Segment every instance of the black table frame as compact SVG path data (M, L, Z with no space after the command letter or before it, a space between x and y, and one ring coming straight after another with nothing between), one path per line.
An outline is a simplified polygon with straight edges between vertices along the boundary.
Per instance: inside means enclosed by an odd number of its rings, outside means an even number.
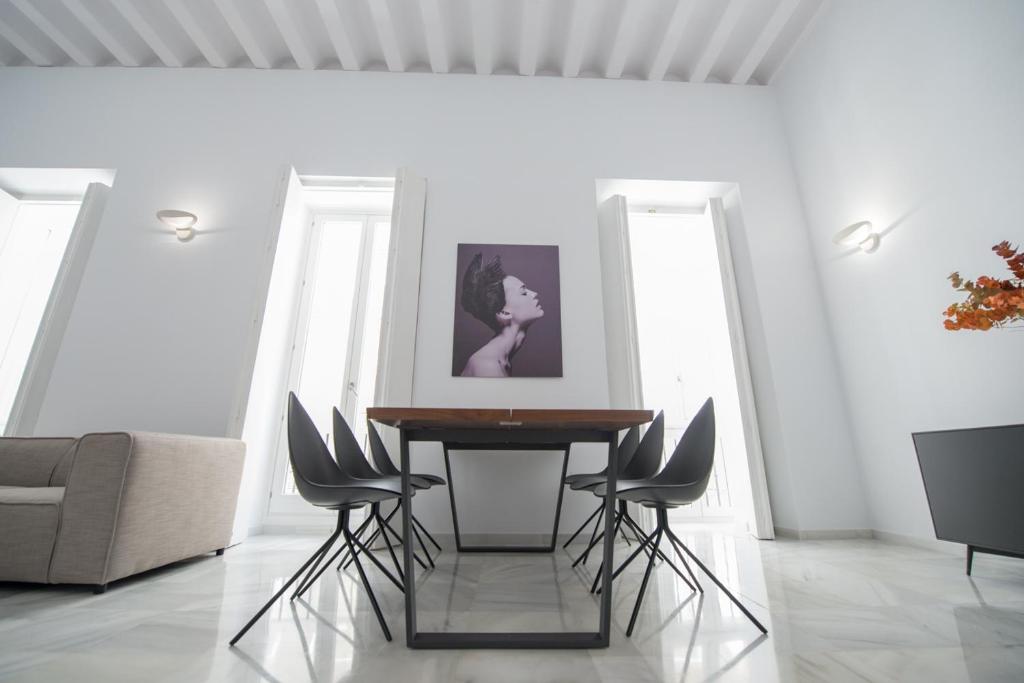
M496 552L551 553L556 548L564 488L564 484L570 452L571 443L533 443L527 444L501 443L487 444L483 449L479 443L442 442L455 538L457 551L461 553L485 552ZM545 545L511 546L501 545L467 545L462 542L455 496L454 480L450 463L450 451L465 450L483 450L520 450L543 451L563 451L563 459L561 475L558 481L557 499L553 525L549 544Z
M573 443L606 443L608 447L608 484L605 499L605 531L603 547L603 590L600 595L598 631L594 632L418 632L416 621L416 591L412 543L403 544L405 575L406 636L407 646L413 649L550 649L605 648L609 646L612 601L613 527L617 473L618 432L614 430L577 428L534 428L512 429L505 427L482 428L404 427L400 423L401 447L402 518L404 537L411 538L412 520L412 491L410 483L410 442L453 443L482 450L495 449L541 450L557 448L558 443L566 448ZM513 552L511 548L500 548L506 552ZM563 489L559 481L559 493Z

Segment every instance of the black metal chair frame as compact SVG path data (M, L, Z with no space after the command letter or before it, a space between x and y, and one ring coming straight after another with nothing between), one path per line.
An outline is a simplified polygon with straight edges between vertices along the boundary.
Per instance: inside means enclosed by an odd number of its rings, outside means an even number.
M655 561L660 554L660 545L663 538L667 538L689 573L693 583L680 575L690 587L703 593L703 589L684 557L688 555L717 586L763 634L767 635L767 629L753 615L670 529L667 516L667 509L691 503L703 496L712 472L715 448L715 421L713 400L709 398L694 417L679 441L672 455L658 474L645 479L621 480L614 485L616 497L622 506L629 500L657 510L657 528L648 535L637 549L615 570L607 581L612 582L650 545L647 565L626 633L631 637ZM599 571L592 586L592 591L596 590L603 575ZM593 492L598 495L606 492L599 487Z
M323 545L318 548L278 591L261 608L230 641L229 645L234 646L263 615L292 585L306 571L306 581L340 536L343 538L343 546L350 549L354 546L365 550L365 546L356 539L348 528L351 509L364 506L366 504L358 504L339 509L336 529ZM355 562L362 583L383 631L386 640L391 641L392 637L361 562L356 557ZM367 555L380 570L404 593L404 585L389 572L379 560L368 552Z
M401 485L383 479L371 481L354 478L333 459L309 416L295 395L290 391L288 401L288 448L295 482L301 496L315 506L337 511L338 518L335 530L323 545L315 551L279 590L257 612L229 642L234 646L282 595L306 572L293 598L305 591L323 571L316 573L318 568L339 538L343 538L343 547L352 552L359 575L386 639L390 641L392 637L362 564L355 552L358 548L404 593L405 587L366 547L349 529L351 510L397 498L401 493ZM406 546L406 552L411 565L411 546Z

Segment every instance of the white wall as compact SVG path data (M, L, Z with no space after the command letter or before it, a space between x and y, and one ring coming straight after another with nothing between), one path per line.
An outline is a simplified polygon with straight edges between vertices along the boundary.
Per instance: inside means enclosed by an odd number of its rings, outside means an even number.
M126 428L225 434L236 394L279 176L288 164L307 174L386 176L405 165L429 179L414 390L417 405L540 406L602 407L608 405L596 222L595 177L735 181L742 191L744 233L733 236L756 387L777 524L792 528L860 528L866 523L855 464L849 456L849 432L790 162L773 93L765 88L538 78L406 75L372 73L129 69L0 69L0 166L100 166L118 169L117 178L39 421L39 433L74 433L99 429ZM564 379L536 381L477 381L449 377L457 242L557 243L561 249ZM493 531L541 531L549 522L550 502L558 465L552 457L543 471L486 462L465 475L500 492L513 477L541 493L517 506L532 513L518 517L498 508L478 523ZM152 213L161 208L185 208L200 215L200 234L187 245L159 232ZM443 491L421 497L424 521L441 527L449 521ZM567 496L567 527L591 509L589 496ZM420 467L440 471L440 458L430 454ZM576 458L570 469L595 465Z
M1016 0L838 0L828 5L776 83L791 144L814 255L822 280L874 529L919 537L934 537L910 435L912 431L1021 422L1024 331L948 332L942 328L942 310L957 298L945 278L954 269L970 277L1003 272L1003 263L988 248L1003 239L1024 243L1024 124L1024 4ZM845 256L829 240L843 226L865 218L886 232L877 254Z

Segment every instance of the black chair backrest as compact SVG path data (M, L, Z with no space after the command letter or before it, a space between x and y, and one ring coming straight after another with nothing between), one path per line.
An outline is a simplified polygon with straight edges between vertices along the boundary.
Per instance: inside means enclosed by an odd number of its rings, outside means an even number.
M361 479L380 479L380 474L371 466L351 429L337 408L332 410L333 418L333 439L335 447L335 457L339 466L346 474Z
M620 479L635 455L640 443L639 426L632 426L626 433L620 442L618 450L618 468Z
M651 478L657 471L661 464L664 441L664 412L660 411L651 424L640 441L626 467L620 470L620 479L626 479L630 480Z
M288 401L288 438L289 456L297 489L304 498L309 499L314 486L339 485L350 482L335 463L316 426L293 392L289 392Z
M687 427L664 468L653 480L656 485L668 485L690 484L695 485L693 493L697 498L704 493L709 482L713 467L716 442L715 416L713 399L709 397Z
M380 436L372 422L367 421L368 436L370 450L374 467L380 474L388 476L400 476L401 472L394 464Z

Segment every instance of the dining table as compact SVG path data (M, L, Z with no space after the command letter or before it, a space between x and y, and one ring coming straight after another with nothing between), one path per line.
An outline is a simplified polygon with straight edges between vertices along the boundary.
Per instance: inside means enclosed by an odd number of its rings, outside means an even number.
M458 551L463 552L552 552L555 548L562 491L570 448L575 443L602 443L607 445L607 492L604 497L604 525L602 578L597 627L595 631L448 632L421 632L417 628L416 583L410 579L405 586L406 645L413 649L556 649L607 648L610 640L614 538L612 531L615 505L619 432L652 421L653 413L648 410L586 409L377 407L367 409L367 419L399 430L403 537L412 538L411 443L425 442L440 443L444 451ZM454 450L475 451L503 450L547 451L563 454L562 478L558 483L556 514L550 543L542 546L470 546L463 544L459 532L449 452ZM412 543L405 543L403 562L406 577L414 576L414 552Z

